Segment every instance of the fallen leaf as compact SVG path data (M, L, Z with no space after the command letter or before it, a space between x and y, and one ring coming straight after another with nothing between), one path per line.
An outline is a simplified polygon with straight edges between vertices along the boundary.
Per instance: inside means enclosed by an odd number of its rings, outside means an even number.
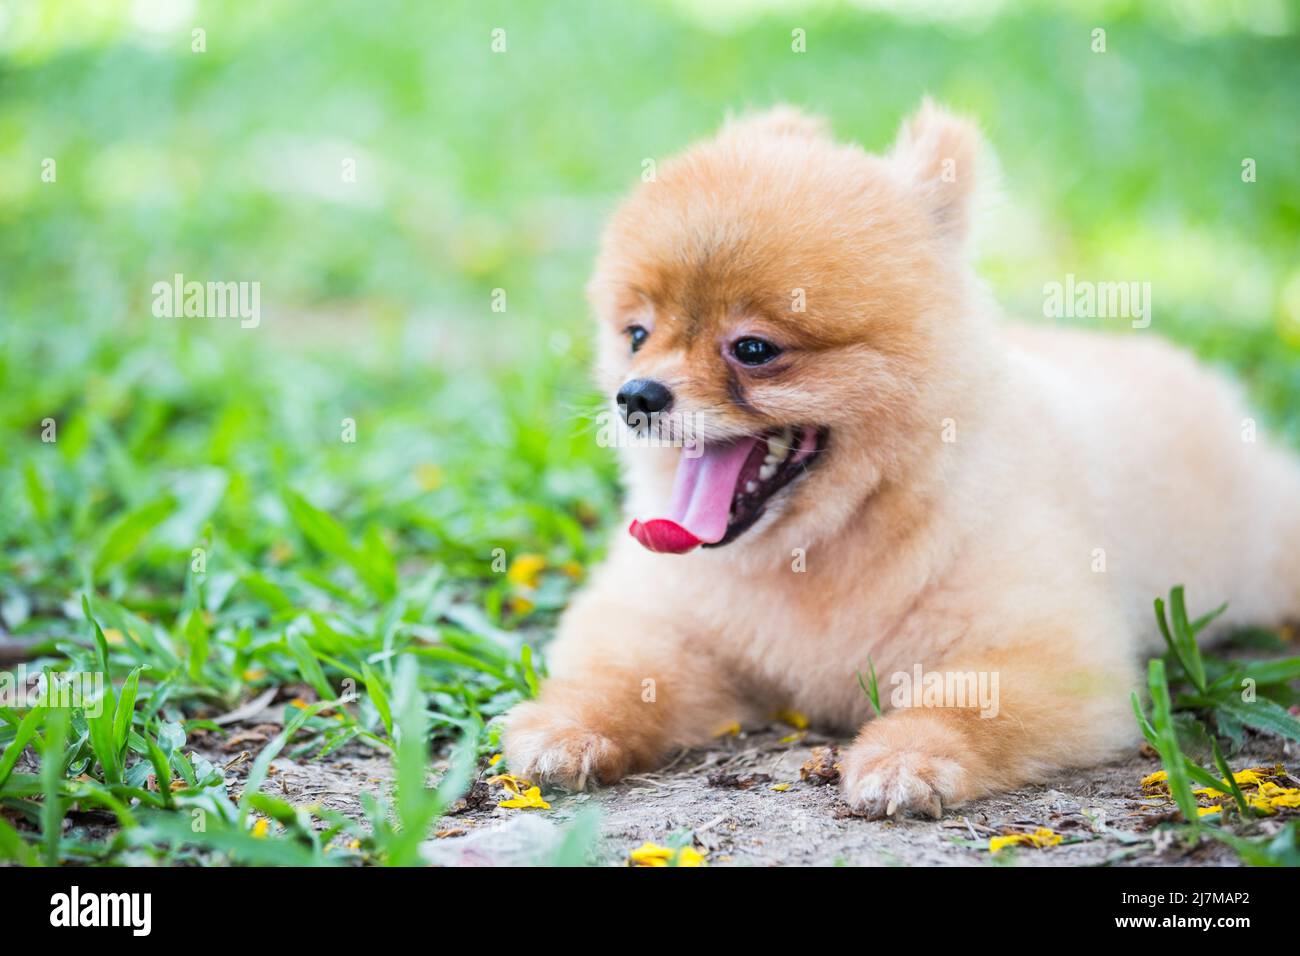
M261 712L274 698L278 691L276 686L268 689L261 694L237 708L223 715L214 718L212 722L218 725L236 723Z
M840 767L837 761L838 755L838 748L834 745L813 748L810 758L800 767L800 779L818 786L838 783L840 776Z
M221 744L221 749L228 752L238 749L245 743L262 743L269 740L269 736L256 730L246 730L237 733Z
M447 815L457 815L472 810L482 809L487 806L490 801L490 787L483 780L475 780L471 785L469 790L465 795L454 802L446 811Z
M749 789L759 784L768 782L772 779L769 774L759 773L745 775L720 771L716 771L708 775L707 782L709 786L721 788L740 789Z

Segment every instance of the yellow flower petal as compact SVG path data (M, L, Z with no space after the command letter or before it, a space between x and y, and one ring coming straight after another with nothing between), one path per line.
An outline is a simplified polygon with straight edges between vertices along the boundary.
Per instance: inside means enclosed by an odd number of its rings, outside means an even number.
M503 755L500 753L495 754L489 759L488 764L490 766L495 766L501 760Z
M423 491L433 491L441 487L443 483L443 472L438 466L428 463L417 464L415 472L417 484Z
M778 792L785 792L789 790L791 785L790 783L780 783L772 786L771 790Z
M1046 827L1040 827L1031 833L1021 833L990 837L988 850L994 854L1009 846L1026 845L1041 849L1057 845L1062 842L1063 837Z
M736 721L732 721L716 730L712 735L715 739L728 736L737 736L741 731L741 727L740 723Z
M700 867L706 865L705 858L707 854L699 852L689 845L678 850L676 861L676 865L680 867Z
M489 778L486 782L491 786L499 785L503 787L510 793L517 795L523 792L533 785L529 780L509 774L501 774Z
M1039 827L1035 831L1031 839L1032 844L1037 847L1042 848L1058 845L1062 842L1063 837L1049 828L1043 827Z
M1273 806L1280 807L1295 808L1300 807L1300 788L1278 788L1277 792L1268 794L1268 798Z
M705 854L690 846L683 847L676 850L647 841L640 847L629 852L628 865L636 867L665 867L669 866L698 867L706 865Z
M252 829L252 836L259 838L266 838L268 833L269 823L266 818L257 818Z
M1198 816L1202 817L1205 816L1220 813L1223 809L1221 805L1215 804L1215 805L1199 807L1197 809Z
M1159 770L1143 778L1140 785L1145 789L1159 783L1166 783L1168 778L1166 770Z
M541 796L539 787L533 786L523 793L498 803L498 807L512 809L551 809L550 805Z
M629 851L629 864L633 866L667 866L674 852L671 848L660 846L647 841L639 848Z
M786 709L777 712L773 715L774 719L787 724L799 730L804 730L808 728L810 722L808 718L800 712Z
M516 556L512 562L507 572L507 579L514 585L531 589L537 587L541 573L546 568L546 559L543 555L527 553Z

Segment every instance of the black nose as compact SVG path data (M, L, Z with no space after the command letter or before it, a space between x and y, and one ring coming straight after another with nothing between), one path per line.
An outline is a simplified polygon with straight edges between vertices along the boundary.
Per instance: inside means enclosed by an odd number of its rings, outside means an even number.
M631 415L639 413L644 416L665 411L672 404L672 393L660 382L650 379L634 379L624 384L619 390L616 396L616 402L625 421L629 421Z

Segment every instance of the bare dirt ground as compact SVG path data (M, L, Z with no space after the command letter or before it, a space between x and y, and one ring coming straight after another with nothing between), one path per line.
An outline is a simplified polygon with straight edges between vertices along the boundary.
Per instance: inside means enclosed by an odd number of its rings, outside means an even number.
M579 794L543 790L551 809L506 809L496 806L508 794L484 782L496 771L485 768L466 805L442 819L423 856L434 865L527 865L552 861L568 830L593 808L599 815L598 834L589 851L590 862L608 865L624 864L629 851L647 841L658 844L693 842L713 866L829 865L1084 866L1113 865L1238 865L1235 855L1221 844L1205 841L1193 850L1154 826L1172 817L1168 800L1144 794L1139 781L1160 767L1156 758L1136 750L1127 759L1101 767L1069 772L1038 784L946 811L940 820L873 821L854 816L840 798L837 786L800 778L816 747L847 743L775 726L719 740L712 749L683 753L661 771L629 778L617 786ZM353 745L319 762L297 762L283 755L275 760L267 788L298 806L316 804L359 817L361 792L388 792L391 776L387 757ZM226 773L235 792L259 748L247 741L230 748L229 738L205 740L200 748L223 763L236 760ZM1253 738L1231 761L1234 767L1297 763L1297 756L1276 739ZM1032 830L1048 826L1064 839L1050 848L1018 847L991 854L989 837ZM231 736L257 724L231 729ZM1279 824L1263 821L1264 831Z

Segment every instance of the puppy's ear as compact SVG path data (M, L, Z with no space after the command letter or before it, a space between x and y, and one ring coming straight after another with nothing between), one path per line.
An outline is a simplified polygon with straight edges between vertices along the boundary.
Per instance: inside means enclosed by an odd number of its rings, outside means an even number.
M807 115L795 107L783 104L758 112L749 113L738 117L728 117L719 135L723 138L733 138L794 137L812 141L829 141L830 137L828 125L824 118Z
M978 159L983 139L974 124L945 110L926 98L916 114L904 121L890 156L906 180L922 193L940 233L958 242L963 241L969 232L972 201L975 190Z

